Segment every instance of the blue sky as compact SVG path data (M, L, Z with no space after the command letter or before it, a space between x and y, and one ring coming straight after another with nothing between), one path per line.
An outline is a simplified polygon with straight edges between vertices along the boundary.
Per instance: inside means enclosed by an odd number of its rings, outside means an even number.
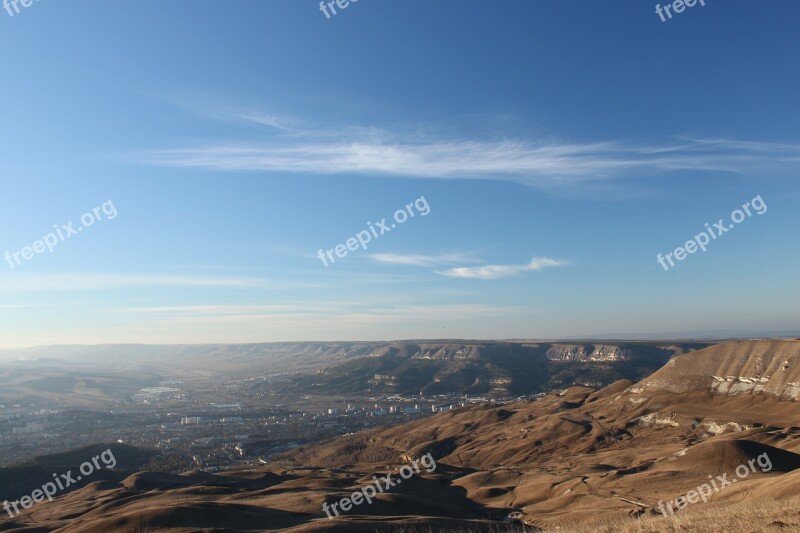
M709 0L661 23L653 2L359 0L327 20L316 2L307 0L120 2L42 0L12 16L0 9L3 97L0 101L1 254L17 252L109 201L116 212L32 258L0 262L0 347L71 343L183 343L424 338L548 338L610 335L645 337L714 333L730 335L798 331L800 117L799 3L788 1ZM656 260L758 195L768 207L666 272ZM430 209L326 267L317 256L423 196Z

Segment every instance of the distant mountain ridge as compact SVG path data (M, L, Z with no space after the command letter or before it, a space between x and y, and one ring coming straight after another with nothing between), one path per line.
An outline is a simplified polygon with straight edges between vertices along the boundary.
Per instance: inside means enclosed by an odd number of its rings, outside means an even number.
M26 361L33 362L44 359L64 361L73 365L91 365L96 368L112 366L116 369L143 369L150 370L163 366L164 361L178 361L202 370L214 371L247 372L252 371L277 372L296 371L318 367L368 355L386 344L382 342L294 342L288 343L169 345L126 344L108 345L58 345L29 348L0 350L0 362Z
M381 346L367 356L320 369L315 375L297 377L292 383L298 389L321 393L356 394L395 393L407 395L459 393L466 394L522 395L544 392L577 384L601 388L620 379L638 380L660 368L672 357L706 347L706 343L572 343L568 344L501 341L483 342L418 342L404 341Z
M0 359L6 367L37 369L43 367L78 369L89 367L94 371L135 372L144 371L177 377L199 377L255 375L287 375L287 389L305 389L322 394L333 393L371 394L381 392L411 394L473 393L478 394L520 395L542 392L577 384L599 388L620 379L638 380L658 369L673 357L708 346L705 342L574 342L564 343L524 341L469 341L448 339L440 341L346 342L313 342L225 345L131 345L53 346L16 350L0 350Z
M448 340L395 341L289 342L280 343L169 345L128 344L90 345L57 345L15 349L0 349L0 362L46 360L88 364L107 362L109 355L125 359L116 363L148 364L166 357L179 357L189 361L213 360L222 357L224 362L268 360L281 366L291 359L292 365L311 366L320 363L333 363L356 358L399 353L422 359L473 359L497 346L521 346L539 354L539 348L546 347L545 352L551 348L548 358L555 360L601 360L664 359L664 354L675 355L689 349L697 349L707 346L708 342L675 341L657 342L575 342L492 341Z

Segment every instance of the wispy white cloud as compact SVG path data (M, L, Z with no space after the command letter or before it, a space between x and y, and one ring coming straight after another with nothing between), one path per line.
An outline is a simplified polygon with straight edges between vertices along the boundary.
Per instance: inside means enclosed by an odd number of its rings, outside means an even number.
M174 167L199 168L226 171L251 171L316 174L357 174L448 179L494 179L509 180L542 187L604 181L634 176L654 175L683 170L740 173L783 169L800 161L800 144L775 143L717 139L684 139L656 145L646 145L616 141L577 143L529 139L495 140L448 139L429 140L419 135L412 140L399 138L384 131L365 128L345 128L332 138L329 131L304 131L302 135L279 135L267 144L243 143L220 143L146 152L142 157L146 163ZM241 115L280 129L283 124L272 116Z
M234 117L242 120L260 125L270 126L271 127L283 131L291 131L291 126L286 123L284 119L276 116L255 111L242 112L234 113Z
M568 263L564 261L547 258L533 258L529 263L522 265L491 265L471 267L457 267L442 271L437 271L437 273L454 278L483 279L492 280L516 275L527 272L538 271L550 267L566 266Z
M130 275L120 274L71 273L67 274L16 274L0 279L0 293L23 292L103 290L148 287L203 287L246 288L264 285L267 281L259 278L211 277L167 275Z
M470 317L503 316L521 311L515 306L510 307L476 304L404 305L363 305L356 302L340 302L335 305L323 304L250 306L246 305L210 305L122 308L115 311L148 317L160 324L167 322L186 324L256 324L278 330L282 327L331 330L341 327L361 327L371 324L390 324L409 321L439 320L445 317L462 319Z
M463 253L448 253L432 255L410 254L381 253L370 255L370 258L375 261L381 263L398 265L428 267L456 264L462 262L471 260L471 254Z
M393 137L389 132L375 127L351 125L346 124L333 128L324 127L317 124L311 124L295 118L283 115L276 115L256 110L223 111L222 119L232 119L236 121L268 127L278 131L274 133L294 142L311 139L341 142L341 139L346 139L351 142L357 139L370 142L387 142Z
M361 339L372 340L399 338L399 332L404 331L406 336L419 335L431 339L444 333L442 326L447 325L447 332L458 331L450 328L462 327L462 337L475 330L469 322L479 318L482 324L488 319L520 316L531 309L513 305L493 305L467 302L436 304L420 303L419 298L408 298L409 302L398 304L384 298L368 297L366 301L323 301L281 302L259 305L235 303L227 304L124 306L101 309L103 326L97 324L66 329L50 328L0 328L0 347L29 346L44 344L174 343L233 343ZM98 311L77 307L75 313L89 313L96 323Z
M151 314L166 314L175 315L184 314L221 316L226 315L250 315L287 314L307 312L329 312L341 310L341 304L337 305L330 304L330 308L319 304L315 306L289 305L197 305L175 306L158 306L136 307L117 309L117 312Z

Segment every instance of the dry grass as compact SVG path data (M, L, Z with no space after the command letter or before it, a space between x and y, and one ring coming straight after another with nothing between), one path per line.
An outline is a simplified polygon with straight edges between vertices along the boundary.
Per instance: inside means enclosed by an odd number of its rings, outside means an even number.
M520 533L530 533L536 531L547 533L705 533L711 531L724 531L748 533L763 533L800 531L800 496L778 502L743 502L726 505L697 505L673 517L645 516L639 519L611 520L602 520L591 524L584 521L562 521L558 524L552 524L542 530L502 524L487 524L485 528L451 529L434 528L430 526L397 526L391 533L503 533L507 532Z
M534 530L531 528L523 528L518 526L491 524L487 524L485 528L478 529L474 528L467 529L437 528L430 526L399 526L392 530L391 533L530 533Z
M783 531L800 531L800 496L778 502L769 501L731 503L727 505L719 504L696 504L677 515L666 518L659 516L644 516L639 519L604 521L594 524L565 522L550 528L545 528L545 532L557 531L564 533L673 533L723 531L733 531L747 533L753 533Z

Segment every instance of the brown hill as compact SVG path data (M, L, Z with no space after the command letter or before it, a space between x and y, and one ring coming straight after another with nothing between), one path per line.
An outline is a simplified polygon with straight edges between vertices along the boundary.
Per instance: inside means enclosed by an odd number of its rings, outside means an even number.
M643 390L667 390L678 393L702 390L731 395L764 393L787 399L800 399L800 343L795 340L776 340L772 341L743 341L718 345L690 354L679 355L673 358L660 370L641 382Z

